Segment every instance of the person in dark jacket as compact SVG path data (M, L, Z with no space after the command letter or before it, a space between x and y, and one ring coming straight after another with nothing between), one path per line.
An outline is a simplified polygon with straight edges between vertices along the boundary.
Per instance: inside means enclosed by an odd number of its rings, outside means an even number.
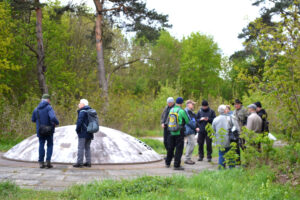
M201 109L198 111L197 116L197 122L199 123L200 129L197 140L199 147L199 157L198 161L203 161L204 155L204 143L206 140L207 156L208 162L211 162L212 156L212 140L210 136L208 136L208 134L206 130L206 126L209 122L211 125L213 121L216 116L215 113L215 111L210 108L208 102L205 100L203 100Z
M58 119L57 119L54 111L50 104L50 95L46 94L44 94L41 101L38 106L34 110L32 116L32 122L36 123L36 128L37 136L39 139L39 158L38 163L39 161L40 168L50 168L54 167L51 164L51 159L53 151L53 135L55 130L55 126L59 125L59 123ZM47 136L41 136L39 132L40 125L44 125L53 127L52 128L51 135ZM47 150L46 161L46 165L44 164L45 150L44 146L46 141L47 141Z
M269 132L269 126L268 126L269 124L267 118L268 116L266 111L264 111L266 110L262 108L262 106L261 101L260 103L259 101L254 104L257 106L256 111L257 113L261 118L263 122L262 129L262 133Z
M174 98L173 100L173 97L169 97L167 100L167 106L165 107L163 112L161 116L161 125L164 131L164 135L163 139L164 145L166 150L168 150L168 140L170 133L168 130L167 123L168 125L168 119L169 113L172 107L173 108L175 104Z
M78 168L82 168L83 166L90 167L91 167L91 153L90 149L91 141L93 138L93 134L88 133L87 130L88 122L89 124L87 110L91 109L92 108L88 106L88 101L85 99L81 99L79 104L78 106L79 108L77 112L78 112L78 118L76 124L76 130L78 137L78 143L77 162L72 166ZM83 163L84 158L84 154L85 154L86 161L87 162Z

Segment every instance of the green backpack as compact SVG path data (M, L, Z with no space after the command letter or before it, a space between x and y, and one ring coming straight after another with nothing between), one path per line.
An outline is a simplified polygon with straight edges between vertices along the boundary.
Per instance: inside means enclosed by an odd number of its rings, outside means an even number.
M178 114L181 109L180 108L175 112L174 113L174 108L172 108L169 114L168 121L168 130L171 132L176 132L180 130L179 119L179 114Z

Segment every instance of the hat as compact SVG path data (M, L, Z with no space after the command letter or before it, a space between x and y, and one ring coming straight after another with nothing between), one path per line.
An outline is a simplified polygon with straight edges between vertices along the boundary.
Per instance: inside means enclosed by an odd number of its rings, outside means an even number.
M202 106L208 106L209 105L207 100L203 100L202 102Z
M167 100L167 103L174 103L175 101L173 97L169 97Z
M239 99L235 99L235 104L242 104L242 103Z
M261 102L257 101L259 102L254 103L257 107L261 108L262 107Z
M80 102L81 103L85 105L86 106L88 106L89 102L88 104L88 100L84 99L81 99Z
M195 105L197 103L191 100L188 100L187 99L186 104L191 104Z
M176 104L183 104L184 100L182 97L178 97L176 100Z
M50 95L48 94L43 94L42 97L42 99L50 99Z
M256 110L257 106L255 104L251 104L246 107Z

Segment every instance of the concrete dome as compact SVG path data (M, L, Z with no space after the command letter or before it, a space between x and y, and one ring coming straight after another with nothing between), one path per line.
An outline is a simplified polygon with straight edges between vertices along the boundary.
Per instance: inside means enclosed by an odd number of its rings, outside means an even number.
M161 160L161 156L155 152L152 148L139 140L129 135L117 130L101 126L99 131L94 134L94 139L91 144L92 164L128 164L152 162ZM51 161L55 163L75 163L77 159L77 154L78 138L75 131L76 125L71 125L69 126L55 128L53 153ZM37 162L38 160L38 150L39 144L37 135L33 135L15 146L3 155L4 158L18 161Z

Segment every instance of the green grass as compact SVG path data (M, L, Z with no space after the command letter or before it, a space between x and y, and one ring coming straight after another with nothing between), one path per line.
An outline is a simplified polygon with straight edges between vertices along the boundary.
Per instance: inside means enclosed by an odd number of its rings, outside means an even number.
M0 150L1 152L5 152L7 151L14 146L23 140L23 138L8 138L0 137Z
M274 173L266 167L250 170L239 169L215 171L205 171L189 178L181 176L165 177L142 177L131 180L116 181L110 180L95 182L85 185L76 185L62 192L52 192L36 191L21 189L13 184L6 182L0 184L0 199L77 199L124 199L170 200L194 199L233 200L247 200L251 199L264 200L281 200L288 199L292 200L300 199L300 186L294 187L288 184L283 185L276 182Z

